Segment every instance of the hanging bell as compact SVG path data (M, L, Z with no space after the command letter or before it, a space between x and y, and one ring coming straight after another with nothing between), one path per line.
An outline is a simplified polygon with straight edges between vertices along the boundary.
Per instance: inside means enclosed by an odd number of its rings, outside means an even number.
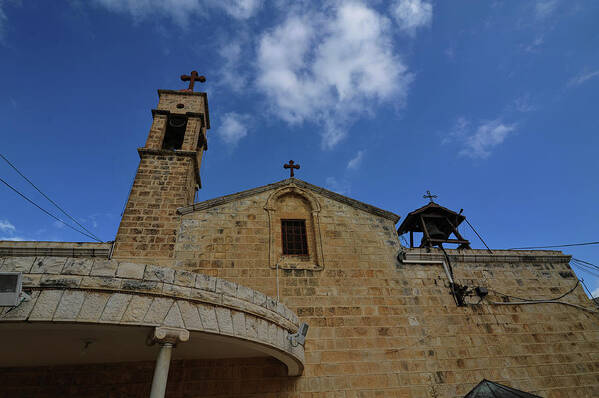
M426 228L431 239L447 239L447 234L442 231L435 223L430 222L426 222Z

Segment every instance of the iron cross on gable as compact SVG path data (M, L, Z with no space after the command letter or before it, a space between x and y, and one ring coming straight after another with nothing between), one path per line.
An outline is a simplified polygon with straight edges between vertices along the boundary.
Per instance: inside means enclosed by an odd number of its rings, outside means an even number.
M283 168L284 167L286 169L290 169L290 176L291 178L294 177L294 169L300 169L300 165L298 164L294 164L294 160L290 160L288 164L284 164Z
M432 193L428 190L427 190L425 195L423 195L423 198L427 198L431 201L429 202L433 202L433 198L437 198L439 196L431 194Z
M192 71L190 75L181 75L181 77L180 77L182 81L190 81L189 85L187 89L180 90L180 91L187 92L193 92L195 81L198 81L202 83L206 81L206 80L205 76L197 74L199 73L196 70Z

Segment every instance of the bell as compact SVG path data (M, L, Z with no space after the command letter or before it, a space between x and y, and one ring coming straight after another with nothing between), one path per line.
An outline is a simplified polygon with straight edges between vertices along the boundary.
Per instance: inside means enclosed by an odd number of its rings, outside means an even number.
M429 235L431 239L445 239L448 237L447 236L444 232L440 230L436 224L427 221L426 226Z

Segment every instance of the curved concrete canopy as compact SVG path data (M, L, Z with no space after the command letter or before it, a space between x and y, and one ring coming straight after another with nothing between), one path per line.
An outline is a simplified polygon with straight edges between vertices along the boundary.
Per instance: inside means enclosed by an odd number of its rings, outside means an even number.
M154 350L146 345L146 340L155 327L163 326L188 330L191 334L190 341L179 344L173 357L178 359L272 356L287 365L289 375L300 375L303 370L304 349L301 345L293 346L286 336L298 329L298 317L283 305L259 292L222 279L158 266L100 260L47 257L39 258L12 257L1 259L0 271L23 271L24 289L30 289L32 299L13 309L5 308L0 309L0 336L16 342L1 361L0 366L15 366L23 361L19 356L20 350L30 352L33 343L37 348L29 365L45 363L67 363L144 360L153 358ZM79 353L87 341L91 341L86 350L84 359ZM111 346L116 346L117 358L110 357Z

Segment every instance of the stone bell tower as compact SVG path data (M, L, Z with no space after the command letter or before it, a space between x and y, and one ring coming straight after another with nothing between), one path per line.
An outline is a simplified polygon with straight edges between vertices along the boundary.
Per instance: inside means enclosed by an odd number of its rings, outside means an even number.
M207 98L206 92L193 92L194 81L204 82L205 78L194 71L190 76L182 75L181 80L190 81L188 89L179 91L171 90L158 90L159 100L157 108L152 110L153 121L145 146L138 149L140 161L135 178L117 234L113 251L113 258L128 259L135 262L149 261L167 265L173 257L174 247L180 219L176 208L192 204L194 200L195 192L201 187L200 170L203 152L207 149L206 132L210 127Z

